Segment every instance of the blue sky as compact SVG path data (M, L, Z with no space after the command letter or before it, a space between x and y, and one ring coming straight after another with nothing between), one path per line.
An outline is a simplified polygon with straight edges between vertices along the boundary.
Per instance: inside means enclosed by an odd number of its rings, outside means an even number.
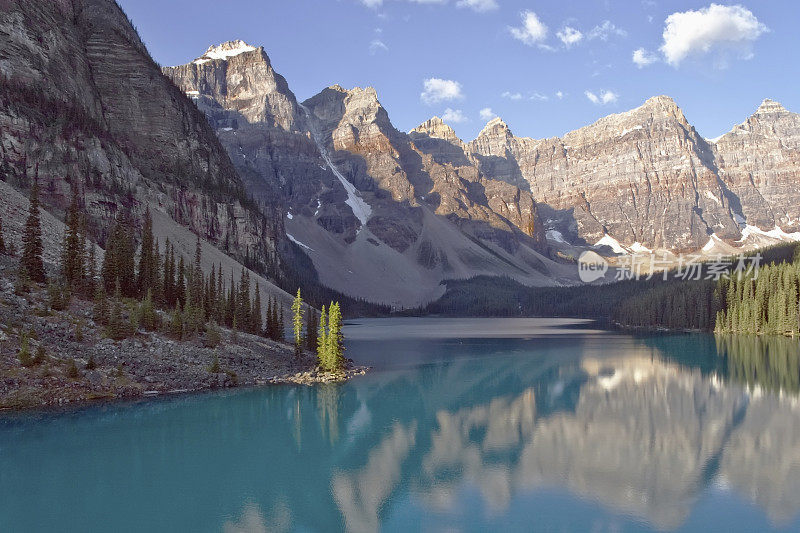
M337 82L344 87L374 86L394 125L405 132L433 115L442 116L449 108L448 121L465 141L474 138L492 114L502 116L516 135L538 138L558 136L606 115L635 107L657 93L673 96L702 136L716 137L748 117L766 96L781 102L790 110L800 112L800 61L796 60L800 44L800 3L795 0L747 0L742 3L650 0L523 1L519 0L228 0L118 0L136 25L155 59L163 65L184 64L203 54L210 45L237 38L265 48L278 72L284 75L300 101Z

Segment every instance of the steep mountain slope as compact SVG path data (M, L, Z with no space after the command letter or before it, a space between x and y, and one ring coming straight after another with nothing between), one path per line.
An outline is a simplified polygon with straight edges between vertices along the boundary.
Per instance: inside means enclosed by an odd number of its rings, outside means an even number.
M699 136L670 97L653 97L638 109L604 118L591 125L569 133L563 137L538 141L515 138L500 122L491 123L468 148L488 175L518 183L523 180L538 201L551 207L551 224L565 235L595 243L608 233L624 244L638 242L649 248L694 249L704 245L713 231L725 239L739 237L738 227L732 216L725 187L714 171L713 154L706 141Z
M715 161L720 171L720 175L730 189L738 196L744 216L749 224L766 231L779 226L788 231L799 229L800 219L800 125L800 115L788 111L779 103L766 99L752 116L718 139L714 144Z
M290 238L300 245L313 262L323 284L357 297L402 306L416 305L436 297L442 279L470 277L481 274L509 276L529 284L552 284L554 278L569 276L566 269L546 258L547 246L537 206L530 194L503 182L485 179L463 154L452 161L439 152L439 128L450 129L439 121L410 135L395 129L373 89L330 87L300 105L282 77L275 72L264 50L236 40L213 47L190 64L162 69L204 111L256 199L266 205L283 205L287 213L284 223Z
M467 145L466 152L487 176L528 188L541 206L547 206L547 227L572 242L597 243L607 234L628 247L678 251L697 250L712 242L711 235L731 243L758 244L750 237L769 238L765 233L779 226L788 233L798 228L797 178L800 171L800 115L788 112L778 103L766 99L754 115L715 142L701 138L672 99L659 95L630 111L609 116L560 138L538 140L515 137L500 118L489 122L477 139Z
M277 252L283 230L280 217L265 217L249 199L237 172L206 120L188 98L162 75L122 10L113 0L78 0L66 2L31 2L11 0L0 4L0 167L5 181L24 191L37 176L42 186L44 205L58 214L68 204L74 188L84 194L93 235L102 243L118 210L127 208L140 217L147 204L152 204L226 252L262 270L278 273Z

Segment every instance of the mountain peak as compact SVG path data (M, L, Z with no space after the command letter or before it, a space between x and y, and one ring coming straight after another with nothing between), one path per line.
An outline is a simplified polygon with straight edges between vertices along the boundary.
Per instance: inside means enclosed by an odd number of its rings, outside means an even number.
M437 138L447 140L457 140L458 138L454 130L439 117L435 116L413 129L410 133L413 134L422 134L433 138Z
M757 110L755 114L765 114L770 113L783 112L787 111L783 105L776 101L772 100L768 98L765 98L760 105Z
M215 46L210 46L207 50L204 55L194 61L197 64L202 64L212 60L226 60L234 56L247 52L256 50L257 48L241 40L231 40Z
M485 136L499 133L506 134L510 134L510 129L506 123L499 117L495 117L489 121L479 134L479 136Z

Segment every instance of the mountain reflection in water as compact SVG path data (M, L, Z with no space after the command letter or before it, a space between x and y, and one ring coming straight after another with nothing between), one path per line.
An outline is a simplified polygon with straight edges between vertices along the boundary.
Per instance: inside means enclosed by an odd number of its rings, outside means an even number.
M800 525L800 419L798 392L800 350L795 339L697 335L631 336L584 329L564 331L559 322L550 322L535 335L483 336L496 327L490 322L457 322L459 328L476 332L474 337L433 334L457 323L429 321L424 325L409 320L364 322L350 328L349 356L381 365L373 374L346 384L317 387L281 387L186 398L149 404L105 407L70 415L10 418L0 425L0 530L30 530L68 522L81 531L99 530L96 525L197 531L386 530L603 530L711 530L794 529ZM102 487L125 487L124 502ZM403 325L415 325L420 335L403 336ZM530 322L515 323L528 333Z

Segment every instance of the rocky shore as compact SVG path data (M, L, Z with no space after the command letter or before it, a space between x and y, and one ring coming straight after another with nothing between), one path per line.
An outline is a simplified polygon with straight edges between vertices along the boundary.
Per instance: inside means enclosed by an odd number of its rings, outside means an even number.
M317 369L315 356L309 352L295 358L292 346L256 336L222 329L219 346L208 347L201 336L180 342L163 334L140 331L130 338L117 342L105 337L104 328L93 321L91 302L74 299L67 310L57 311L49 309L47 293L42 287L23 295L16 294L12 276L16 262L3 257L0 266L0 411L39 408L190 392L281 383L308 384L343 381L366 372L368 368L350 366L340 373L326 373ZM19 355L25 334L31 359L23 364Z

